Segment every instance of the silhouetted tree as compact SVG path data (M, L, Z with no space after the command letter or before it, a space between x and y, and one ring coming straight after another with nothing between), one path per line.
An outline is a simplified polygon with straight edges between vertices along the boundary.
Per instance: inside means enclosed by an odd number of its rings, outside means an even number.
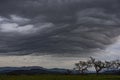
M97 76L98 75L100 71L104 69L105 67L106 69L105 64L105 63L101 61L96 61L96 59L92 57L90 57L92 63L96 71Z
M87 71L88 71L88 69L90 66L89 62L81 61L78 62L80 63L75 63L76 68L75 69L79 71L79 72L83 74Z
M116 60L116 68L119 69L120 67L120 60Z
M112 65L111 61L105 61L105 66L107 70L108 70L112 69Z
M79 72L83 74L87 71L88 71L88 68L93 67L94 67L97 75L99 74L99 72L105 69L109 70L114 69L118 69L116 70L120 69L120 60L108 61L103 61L94 59L96 58L90 57L90 60L86 61L79 61L79 63L75 63L75 67L76 66L74 69L79 71Z
M120 60L113 60L115 61L111 61L111 68L114 69L119 69L120 67Z

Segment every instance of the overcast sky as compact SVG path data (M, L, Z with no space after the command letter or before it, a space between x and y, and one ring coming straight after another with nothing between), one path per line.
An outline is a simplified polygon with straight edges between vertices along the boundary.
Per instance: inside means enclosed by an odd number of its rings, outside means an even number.
M0 62L1 66L44 66L49 68L54 67L65 67L65 68L73 65L73 63L81 59L85 59L91 56L97 57L99 59L105 59L109 60L119 58L120 56L120 4L120 0L0 0ZM56 63L61 63L57 66Z

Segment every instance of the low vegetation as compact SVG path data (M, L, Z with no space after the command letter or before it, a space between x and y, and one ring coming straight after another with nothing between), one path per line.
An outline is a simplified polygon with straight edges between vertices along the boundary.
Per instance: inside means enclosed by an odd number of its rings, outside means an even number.
M2 75L0 76L0 80L120 80L120 76L116 75L97 75L99 76L95 75L50 75L44 74L46 75Z

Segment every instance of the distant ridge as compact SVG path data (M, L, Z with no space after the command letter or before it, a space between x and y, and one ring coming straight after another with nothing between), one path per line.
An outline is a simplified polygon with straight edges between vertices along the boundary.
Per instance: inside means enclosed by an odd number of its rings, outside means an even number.
M56 68L48 69L41 67L36 66L33 66L29 67L0 67L0 74L68 74L68 72L72 72L72 70L64 69Z
M80 74L79 71L70 70L70 69L55 68L49 69L37 66L32 66L28 67L0 67L0 74L4 74L15 75L20 75L24 74L28 75L41 74ZM104 71L100 73L102 74L115 74L120 75L120 70L108 70L110 71ZM96 72L91 71L89 72L86 73L88 74L93 74Z

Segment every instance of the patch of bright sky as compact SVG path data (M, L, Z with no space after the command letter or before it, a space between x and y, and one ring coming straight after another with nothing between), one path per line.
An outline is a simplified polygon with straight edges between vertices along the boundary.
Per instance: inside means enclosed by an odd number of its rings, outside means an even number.
M111 60L120 59L120 35L118 38L117 36L117 41L113 44L106 48L108 49L105 50L100 52L101 53L96 54L96 58L100 59L101 60Z
M0 56L0 67L12 66L16 67L23 66L39 66L47 68L66 68L70 69L74 68L74 63L78 62L78 60L79 62L80 58L64 57L60 57L62 58L58 57L52 57L48 55L42 56L33 56L29 55L25 56ZM82 60L86 60L83 58L81 58Z

